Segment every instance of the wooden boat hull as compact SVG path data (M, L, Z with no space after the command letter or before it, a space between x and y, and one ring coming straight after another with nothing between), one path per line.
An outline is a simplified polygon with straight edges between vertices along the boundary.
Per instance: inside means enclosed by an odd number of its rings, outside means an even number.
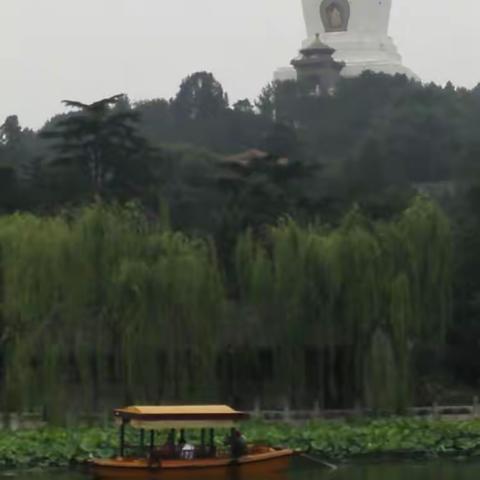
M91 465L92 473L99 478L156 478L161 477L176 478L189 477L200 478L206 476L224 477L236 471L250 475L263 475L285 471L289 466L293 450L272 450L267 452L243 456L235 460L228 458L181 460L163 460L160 464L150 465L146 459L124 459L120 458L107 460L94 460Z

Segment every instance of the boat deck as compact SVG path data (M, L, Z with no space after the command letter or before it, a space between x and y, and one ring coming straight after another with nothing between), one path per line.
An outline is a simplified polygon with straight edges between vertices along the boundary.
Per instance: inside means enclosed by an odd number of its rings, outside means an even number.
M174 473L179 474L195 471L209 473L226 473L233 468L240 468L261 473L281 471L288 468L290 459L293 455L293 451L286 449L281 450L269 449L261 453L254 453L234 459L230 457L200 458L190 460L178 459L165 459L155 463L143 458L127 458L99 459L92 462L93 472L100 477L149 477Z

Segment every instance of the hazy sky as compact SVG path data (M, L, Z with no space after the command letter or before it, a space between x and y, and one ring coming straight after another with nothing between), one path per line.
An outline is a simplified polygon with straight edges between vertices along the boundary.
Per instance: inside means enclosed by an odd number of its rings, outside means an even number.
M301 0L0 0L0 124L5 116L16 113L24 125L38 127L53 114L62 110L60 101L64 98L91 101L116 93L126 93L134 100L174 95L182 78L198 69L212 71L221 82L232 99L256 96L263 85L270 81L275 68L286 65L296 53L306 35L302 18ZM480 2L476 0L394 0L391 32L404 58L404 63L415 71L423 80L441 83L451 79L455 84L471 87L480 82Z

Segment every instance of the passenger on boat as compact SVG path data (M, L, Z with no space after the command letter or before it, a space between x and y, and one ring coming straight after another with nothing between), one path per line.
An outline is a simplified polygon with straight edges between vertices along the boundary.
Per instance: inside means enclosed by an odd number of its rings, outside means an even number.
M195 456L195 447L187 442L183 439L182 439L179 444L179 455L181 459L188 460L193 460Z
M181 458L182 458L186 460L193 460L195 456L195 447L192 445L187 443L182 447Z
M194 459L195 455L195 447L187 442L186 438L185 437L185 431L183 430L182 429L178 445L178 457L182 459L189 460L190 460Z
M228 442L230 446L231 452L231 456L234 458L238 458L247 454L247 444L245 436L238 430L234 429L231 434Z
M158 464L164 459L174 459L176 455L175 446L175 430L171 429L164 444L157 448L152 449L149 454L149 464L150 466Z

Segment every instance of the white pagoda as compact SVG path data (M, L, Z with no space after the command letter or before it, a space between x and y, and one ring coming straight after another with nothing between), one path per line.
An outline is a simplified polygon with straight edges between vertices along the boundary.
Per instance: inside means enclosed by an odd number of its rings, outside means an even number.
M322 42L335 50L335 60L346 63L341 75L348 77L353 77L369 70L377 73L398 74L404 74L411 78L417 78L415 74L402 64L402 59L392 39L388 34L392 0L302 0L307 32L307 39L303 42L304 47L314 41L318 33ZM278 69L274 77L279 80L295 79L295 71L291 68L287 67Z

